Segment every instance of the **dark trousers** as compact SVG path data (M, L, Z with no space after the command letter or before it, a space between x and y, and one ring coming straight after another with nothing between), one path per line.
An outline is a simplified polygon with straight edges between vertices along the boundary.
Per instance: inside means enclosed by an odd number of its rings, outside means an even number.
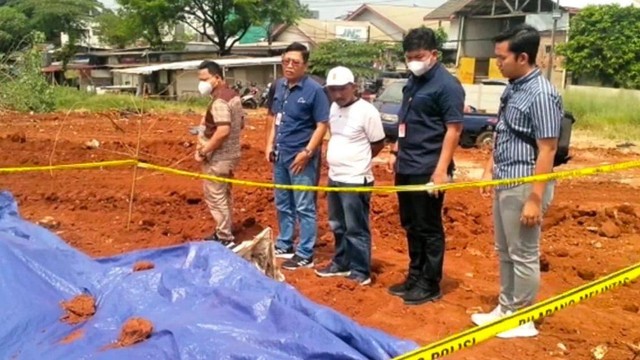
M371 237L369 223L369 217L371 193L367 192L352 193L346 192L328 192L329 223L335 237L335 251L333 262L342 269L368 277L370 276L371 258ZM348 184L334 181L329 179L329 187L354 187L363 186L363 184ZM369 183L364 185L372 187L373 183Z
M439 285L442 278L445 244L445 238L442 217L442 211L444 199L444 194L437 195L431 195L425 191L419 192L398 192L401 225L405 229L407 236L410 261L408 279L424 289L439 290ZM396 174L395 185L424 185L430 181L430 175L410 175Z

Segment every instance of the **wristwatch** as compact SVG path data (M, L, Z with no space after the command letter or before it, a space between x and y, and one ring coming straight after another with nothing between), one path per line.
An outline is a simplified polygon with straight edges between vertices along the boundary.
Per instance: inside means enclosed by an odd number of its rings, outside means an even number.
M390 153L395 156L397 157L398 153L398 151L392 150L391 149Z
M310 150L306 148L304 148L303 151L309 156L311 156L313 152Z

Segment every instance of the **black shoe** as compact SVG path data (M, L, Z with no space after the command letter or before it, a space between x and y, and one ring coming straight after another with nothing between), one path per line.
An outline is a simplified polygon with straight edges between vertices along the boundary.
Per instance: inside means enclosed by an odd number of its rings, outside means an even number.
M404 295L402 297L406 305L419 305L428 302L434 302L442 298L442 294L440 290L432 288L428 289L425 289L419 286L415 286L408 292Z
M286 261L282 264L282 268L289 270L295 270L299 268L313 268L314 263L313 262L313 257L307 258L300 257L300 256L296 254L290 259Z
M359 285L364 286L370 285L372 282L371 278L360 274L351 272L347 277L347 279L357 282Z
M294 256L294 252L293 247L288 249L281 249L276 247L274 252L276 258L289 259L290 259Z
M229 240L225 240L221 239L216 235L218 234L213 234L204 239L206 241L214 241L219 243L223 246L230 249L234 247L236 245L234 241Z
M347 269L340 268L339 266L332 262L329 265L322 269L315 270L315 273L319 276L324 278L331 277L347 277L351 275L351 272Z
M412 279L408 278L404 281L404 282L393 285L392 286L388 288L388 292L393 295L401 297L411 290L415 285L416 281Z

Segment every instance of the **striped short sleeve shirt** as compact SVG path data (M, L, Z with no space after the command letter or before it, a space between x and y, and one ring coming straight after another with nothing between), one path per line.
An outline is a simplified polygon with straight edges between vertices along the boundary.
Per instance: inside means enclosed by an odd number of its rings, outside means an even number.
M503 179L516 178L534 175L535 164L537 155L535 147L529 144L513 133L514 130L533 139L558 138L564 112L561 98L554 86L542 75L540 70L537 68L527 75L508 84L501 98L499 121L495 130L495 138L493 156L494 164L493 179Z

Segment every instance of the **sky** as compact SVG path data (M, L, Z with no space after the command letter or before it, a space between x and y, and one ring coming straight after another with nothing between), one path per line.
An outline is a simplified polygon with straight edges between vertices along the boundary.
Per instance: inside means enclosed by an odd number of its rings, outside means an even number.
M416 5L422 7L433 8L437 7L445 2L445 0L371 0L367 1L357 0L302 0L303 3L309 5L310 9L319 11L320 15L320 19L334 19L349 12L355 10L364 3L390 5L400 5L411 6ZM633 3L633 0L560 0L561 6L575 7L580 8L589 5L596 5L617 3L623 6L627 6ZM108 7L113 8L116 4L116 0L99 0Z

